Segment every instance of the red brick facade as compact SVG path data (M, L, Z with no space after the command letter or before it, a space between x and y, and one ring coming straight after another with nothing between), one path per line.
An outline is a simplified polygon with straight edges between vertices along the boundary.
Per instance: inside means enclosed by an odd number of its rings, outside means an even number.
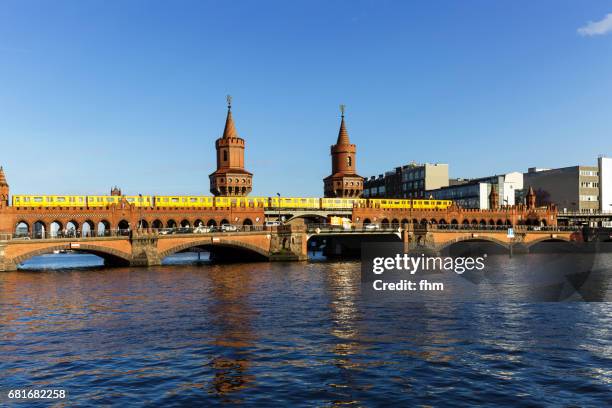
M210 183L210 192L216 196L247 196L252 190L252 173L245 170L244 156L245 152L245 140L239 137L233 119L231 109L231 97L228 96L228 109L225 127L222 137L215 141L217 170L209 175Z
M360 197L363 191L363 178L356 173L356 146L350 143L348 132L346 128L344 116L344 108L342 105L342 116L340 128L336 144L331 146L332 170L332 174L324 179L324 197Z

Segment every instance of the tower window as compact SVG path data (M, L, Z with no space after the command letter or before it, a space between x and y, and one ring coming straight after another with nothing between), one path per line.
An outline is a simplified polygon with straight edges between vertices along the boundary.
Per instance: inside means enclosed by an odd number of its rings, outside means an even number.
M351 167L352 163L352 158L353 157L349 156L347 158L347 163L348 167Z
M223 150L223 161L227 161L228 160L227 151L228 150Z

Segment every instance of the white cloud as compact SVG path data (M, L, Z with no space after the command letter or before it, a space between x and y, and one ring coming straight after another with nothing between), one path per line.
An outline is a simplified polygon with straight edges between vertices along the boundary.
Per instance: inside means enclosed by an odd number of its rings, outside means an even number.
M589 21L585 26L578 29L577 31L579 35L586 36L590 36L603 35L612 32L612 13L608 13L601 21L592 22L594 21Z

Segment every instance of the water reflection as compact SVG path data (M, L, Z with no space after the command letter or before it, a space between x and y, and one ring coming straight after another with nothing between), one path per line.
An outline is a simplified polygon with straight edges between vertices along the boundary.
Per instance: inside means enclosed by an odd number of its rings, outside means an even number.
M519 398L526 406L557 405L606 406L612 379L612 306L609 289L603 290L602 303L541 303L500 300L481 285L470 300L440 297L429 301L414 301L402 296L366 296L361 285L359 262L313 262L279 264L193 265L108 269L0 273L0 367L2 388L35 385L63 386L71 391L69 405L89 406L112 405L192 406L221 404L272 405L336 405L383 406L390 400L401 406L430 405L438 406L511 405ZM512 260L506 266L506 274L484 278L505 282L508 293L520 294L520 262Z
M249 371L251 355L250 349L256 341L256 337L250 325L257 314L250 305L249 299L253 288L251 279L241 279L250 272L253 267L247 264L241 264L228 269L220 266L213 267L209 274L211 301L206 311L211 317L211 329L213 333L214 355L208 364L213 368L214 376L208 392L224 398L224 401L238 402L239 400L231 398L230 394L235 393L249 386L256 379Z

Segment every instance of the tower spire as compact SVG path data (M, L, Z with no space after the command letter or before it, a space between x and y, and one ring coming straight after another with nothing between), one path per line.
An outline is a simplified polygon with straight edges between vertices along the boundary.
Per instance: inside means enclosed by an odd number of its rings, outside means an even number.
M2 166L0 166L0 186L8 186L8 185L4 171Z
M341 121L340 128L337 140L337 145L346 145L350 144L350 142L348 132L346 128L344 117L345 117L345 112L346 106L343 104L340 105L341 117Z
M235 138L239 137L234 123L231 111L232 103L232 96L227 94L226 98L228 110L225 126L223 134L223 138L230 138L235 137Z
M245 153L245 140L238 135L233 119L231 110L232 106L232 99L231 95L226 95L227 107L227 116L224 130L222 136L216 140L215 145L217 160L216 170L209 175L210 187L210 192L216 196L247 196L251 191L253 174L249 172L245 169L244 157Z

